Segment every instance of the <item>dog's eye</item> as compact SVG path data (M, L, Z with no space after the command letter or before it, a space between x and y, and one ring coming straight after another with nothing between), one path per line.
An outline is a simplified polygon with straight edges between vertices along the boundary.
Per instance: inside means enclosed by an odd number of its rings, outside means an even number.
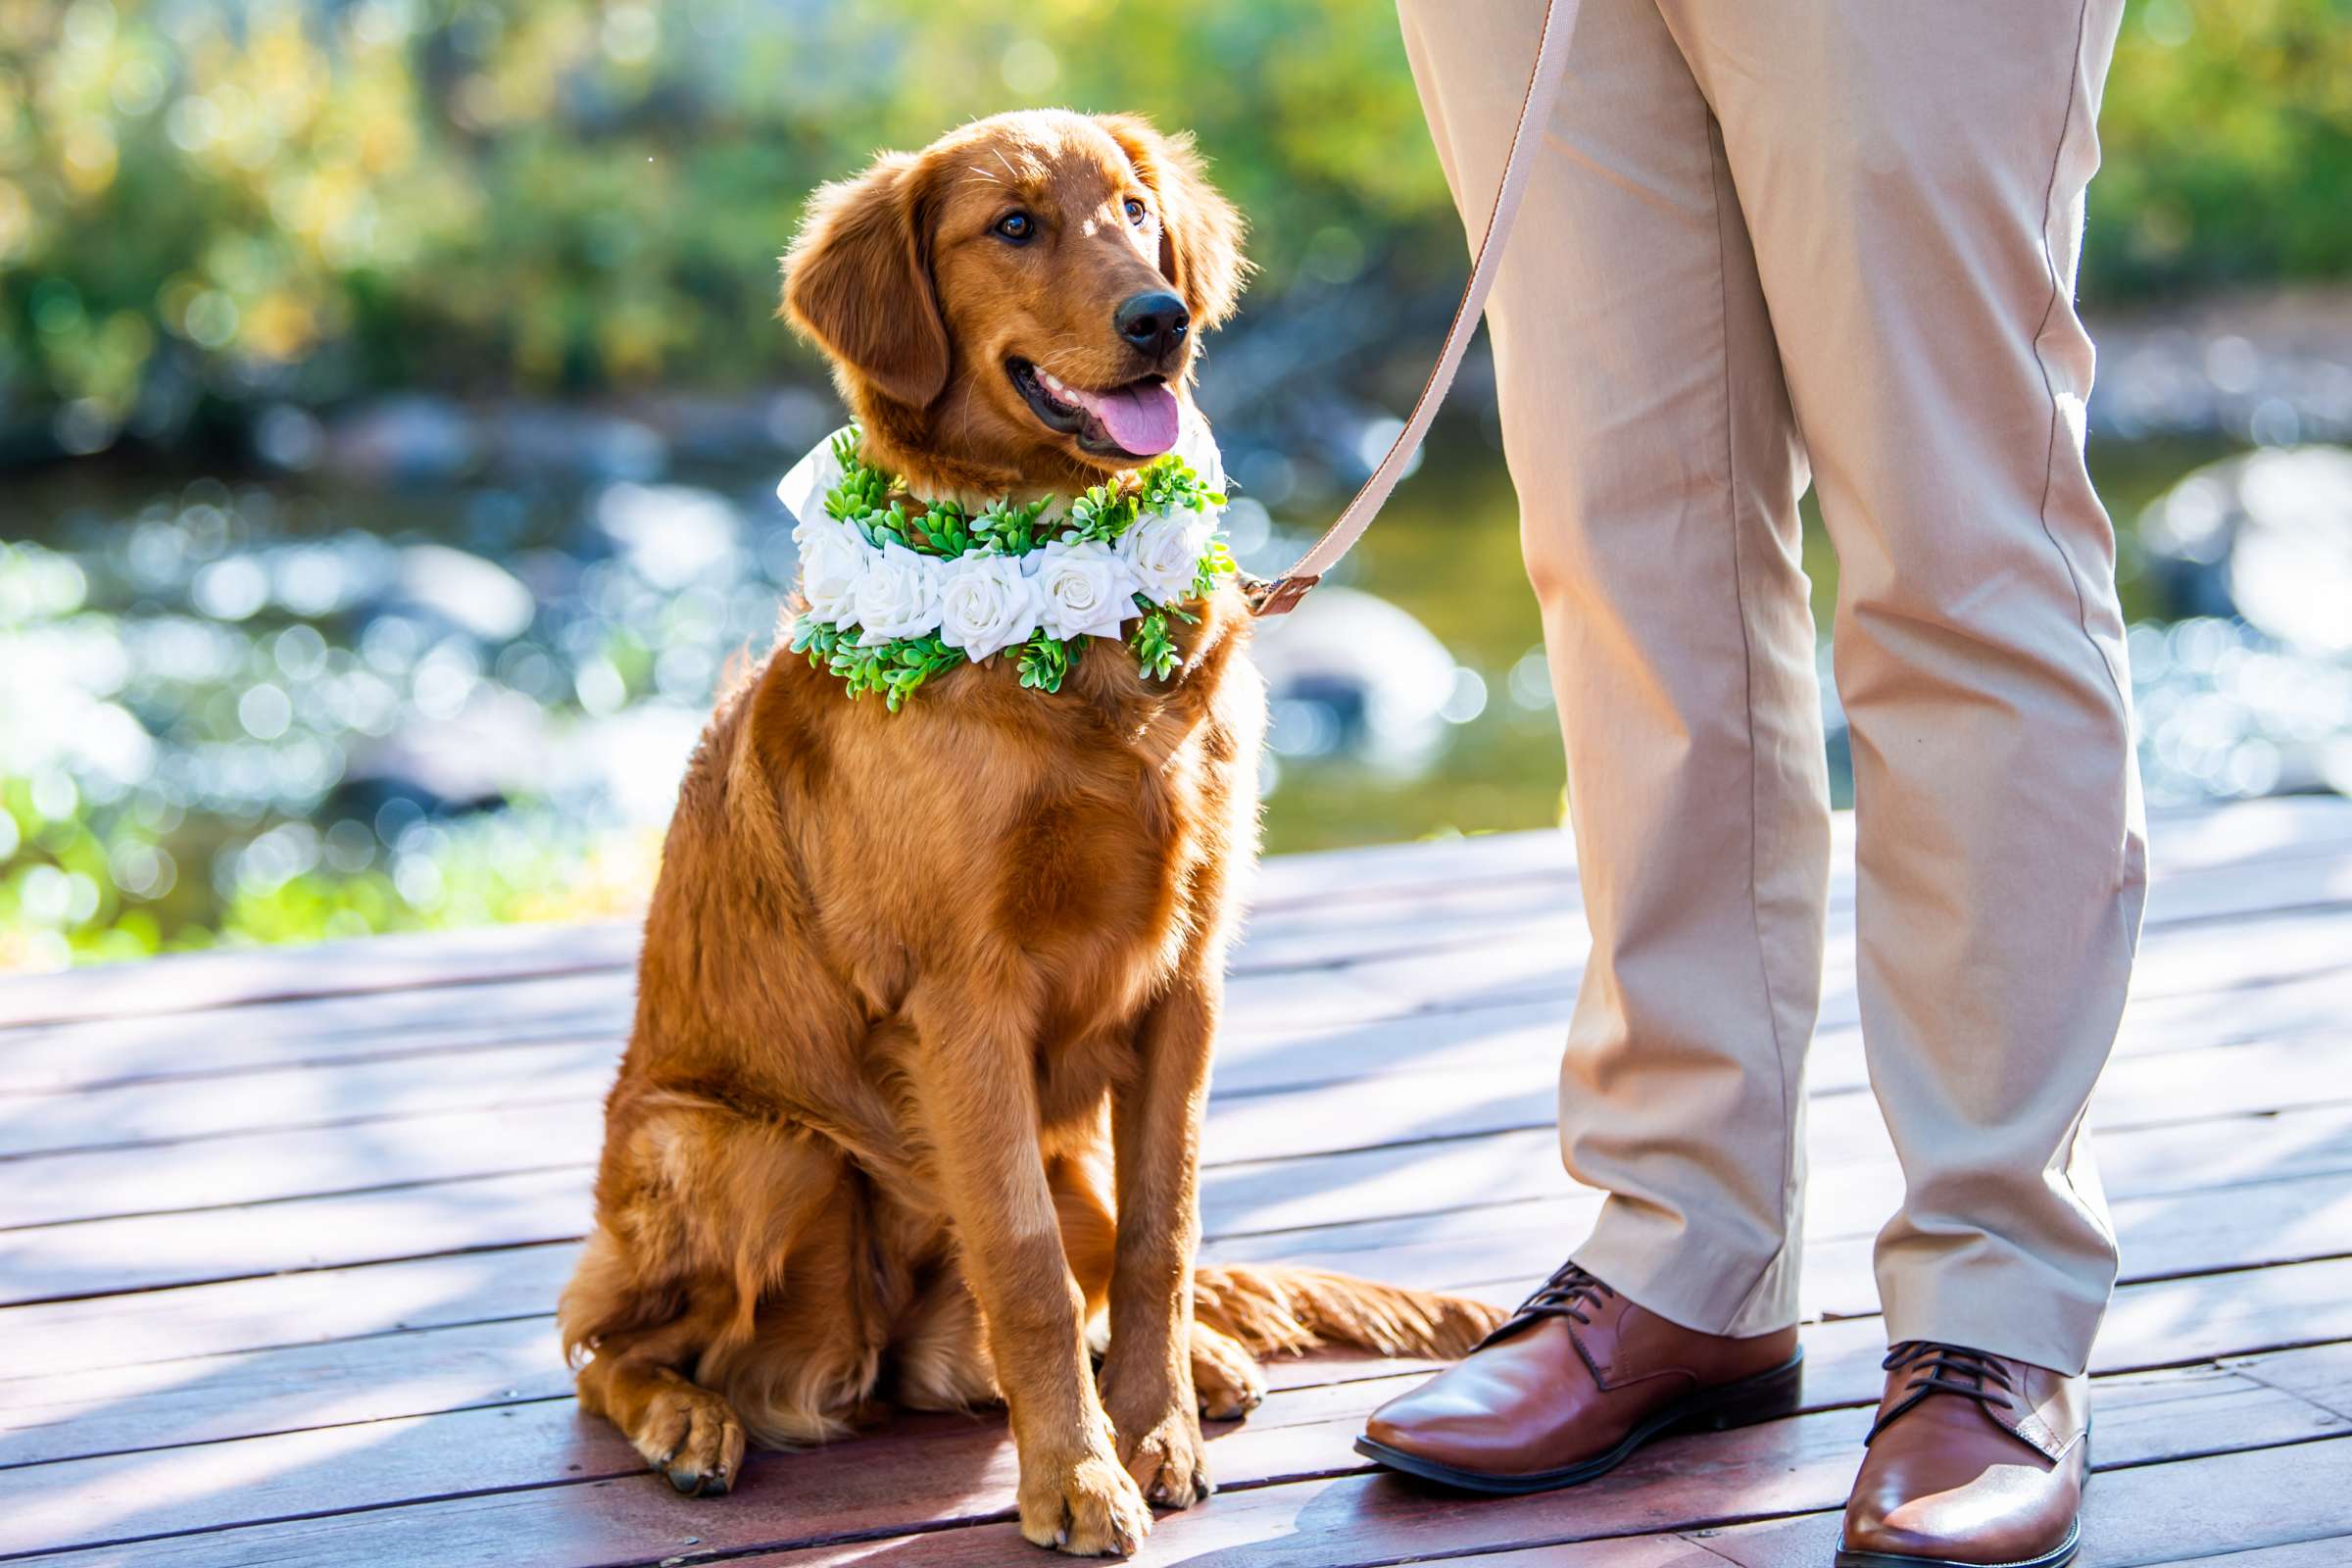
M1124 209L1127 219L1132 224L1141 225L1148 216L1148 210L1143 202L1137 198L1129 197L1124 200Z
M1015 243L1025 242L1034 235L1035 223L1030 215L1016 212L1000 219L994 226L994 231L1000 236Z

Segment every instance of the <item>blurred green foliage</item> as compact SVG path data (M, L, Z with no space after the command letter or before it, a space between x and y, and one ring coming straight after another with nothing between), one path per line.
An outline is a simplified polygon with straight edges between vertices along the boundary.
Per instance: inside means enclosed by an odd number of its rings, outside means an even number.
M214 397L290 396L314 402L371 385L518 385L566 391L649 379L726 386L773 375L784 336L743 329L773 312L776 258L812 184L850 172L881 145L922 143L963 118L1035 102L1140 109L1197 128L1243 206L1262 215L1259 255L1285 269L1342 218L1448 257L1459 241L1437 224L1444 198L1389 15L1377 0L1265 0L1212 7L1154 0L828 5L514 0L510 3L176 4L0 0L0 382L13 406L75 406L69 445L96 446L152 418L157 369L177 365ZM1354 267L1362 243L1342 233L1317 265Z
M1028 104L1135 109L1194 130L1256 229L1253 249L1272 292L1301 271L1342 281L1376 261L1394 287L1442 285L1460 267L1459 243L1386 0L357 0L356 4L0 0L0 412L55 428L69 450L186 429L191 410L270 396L316 402L385 384L582 390L653 379L726 387L772 376L784 334L744 330L773 309L774 262L812 184L851 172L878 146L920 144L964 118ZM2085 277L2099 298L2247 277L2339 275L2352 267L2352 0L2143 0L2128 16L2109 90Z
M2275 281L2341 278L2352 271L2352 0L2136 0L2128 11L2101 111L2102 171L2089 188L2082 290L2099 299Z

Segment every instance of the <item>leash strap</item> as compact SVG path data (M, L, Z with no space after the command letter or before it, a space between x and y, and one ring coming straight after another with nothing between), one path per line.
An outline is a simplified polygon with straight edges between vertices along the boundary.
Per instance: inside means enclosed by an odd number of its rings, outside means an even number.
M1562 79L1565 59L1580 0L1548 0L1531 73L1491 214L1439 356L1401 430L1387 453L1333 524L1298 563L1280 577L1252 588L1250 599L1253 614L1275 616L1294 608L1362 536L1402 476L1455 378L1462 358L1489 297Z

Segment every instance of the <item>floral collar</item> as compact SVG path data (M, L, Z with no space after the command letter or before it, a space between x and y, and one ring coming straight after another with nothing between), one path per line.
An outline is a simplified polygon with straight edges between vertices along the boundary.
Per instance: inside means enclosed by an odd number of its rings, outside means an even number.
M1016 503L1001 498L976 511L951 501L924 501L911 496L903 480L861 461L857 426L845 426L803 459L779 486L779 495L796 514L803 612L790 646L842 680L851 698L880 691L891 712L933 675L1005 652L1016 657L1021 685L1055 693L1092 637L1124 642L1148 675L1164 680L1179 662L1168 621L1199 619L1183 606L1207 596L1235 564L1216 523L1225 500L1216 450L1196 418L1187 440L1119 482L1096 486L1077 496Z

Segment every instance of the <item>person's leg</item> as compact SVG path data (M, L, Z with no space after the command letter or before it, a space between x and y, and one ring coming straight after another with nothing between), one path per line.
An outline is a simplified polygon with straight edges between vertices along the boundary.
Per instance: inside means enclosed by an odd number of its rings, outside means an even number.
M1859 841L1860 1003L1871 1074L1906 1176L1902 1208L1879 1239L1878 1275L1890 1339L1954 1343L2073 1375L2082 1369L2117 1269L2115 1244L2080 1133L2083 1110L2116 1035L2139 922L2145 860L2111 530L2082 458L2092 351L2072 305L2083 188L2097 161L2094 117L2122 0L2004 0L1959 8L1919 0L1819 0L1758 8L1666 0L1665 11L1719 120L1841 573L1835 642L1838 684L1852 727Z
M1585 900L1593 939L1563 1063L1559 1125L1568 1170L1609 1196L1577 1262L1656 1315L1704 1334L1757 1336L1794 1324L1801 1193L1801 1069L1818 1001L1828 851L1826 766L1795 505L1805 474L1761 292L1713 119L1651 0L1586 0L1568 56L1568 79L1489 308L1507 455L1560 710ZM1543 10L1540 0L1463 5L1402 0L1404 38L1442 162L1475 244L1498 181Z

